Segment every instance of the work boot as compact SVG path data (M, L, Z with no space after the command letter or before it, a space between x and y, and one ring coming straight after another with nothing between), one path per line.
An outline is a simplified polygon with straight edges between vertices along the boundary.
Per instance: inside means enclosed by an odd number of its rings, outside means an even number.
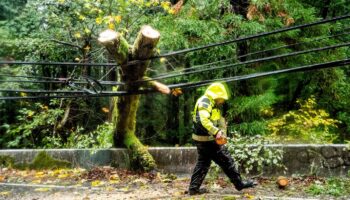
M241 190L246 188L255 187L257 184L258 183L252 180L245 180L247 181L242 181L241 184L239 184L235 185L235 186L238 191L242 191Z
M191 188L188 192L188 194L192 196L193 195L198 195L206 193L208 193L208 190L204 188L203 188L196 190L191 190Z

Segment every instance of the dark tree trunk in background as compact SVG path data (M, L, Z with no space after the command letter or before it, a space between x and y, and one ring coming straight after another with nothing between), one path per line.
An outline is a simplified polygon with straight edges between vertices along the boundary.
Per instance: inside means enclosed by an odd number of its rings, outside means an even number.
M247 19L247 14L248 10L249 2L248 0L230 0L230 3L232 7L232 10L235 14L240 15L245 19ZM247 60L247 57L239 57L246 54L249 52L249 48L248 43L247 41L237 42L236 56L237 55L239 61L243 62ZM240 90L239 90L241 94L247 94L248 90L247 92L248 85L247 81L241 81L240 84Z
M248 0L230 0L230 3L232 7L233 12L236 14L243 16L243 18L247 19L247 14L248 10L249 2ZM237 57L244 55L248 53L248 45L247 41L243 41L238 43L237 44ZM246 61L246 57L244 57L239 59L241 62Z
M179 102L179 97L170 97L168 101L169 101L168 106L169 104L168 116L167 123L167 127L168 133L169 131L168 137L171 138L171 143L174 144L178 144L179 142L179 125L180 127L179 114L180 109Z
M323 7L321 11L321 14L323 19L327 18L331 2L331 0L325 0L324 3Z

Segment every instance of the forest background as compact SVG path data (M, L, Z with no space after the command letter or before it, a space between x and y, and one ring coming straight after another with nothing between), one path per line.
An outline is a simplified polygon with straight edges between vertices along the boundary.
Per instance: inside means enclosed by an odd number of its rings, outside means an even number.
M1 0L0 5L0 60L93 63L109 63L114 61L97 40L99 33L109 28L121 32L128 41L134 41L141 26L150 25L160 32L161 38L157 47L158 54L214 43L342 15L349 14L350 4L347 0L329 0L321 1L299 0L240 0L236 1L220 0L203 1L199 0L146 1L140 0L74 0ZM277 75L228 83L232 98L222 107L228 123L229 136L238 135L250 137L259 135L275 143L346 143L350 138L350 93L349 76L350 72L348 67L334 68L288 74ZM0 148L107 148L113 146L113 126L111 122L110 97L95 98L81 97L82 98L0 100ZM288 53L349 42L349 19L290 31L241 42L159 59L153 59L147 72L148 77L164 74L180 73L192 68L203 69ZM136 134L142 143L152 146L186 146L191 145L192 128L191 115L196 99L203 94L205 87L185 91L180 97L153 93L142 95L137 115ZM26 92L9 92L4 90L67 90L72 89L63 83L35 83L34 80L51 80L69 77L80 79L85 76L105 81L116 81L120 75L114 67L73 66L27 65L10 65L2 64L0 68L0 96L13 96L18 95L22 97L40 95ZM335 49L315 52L262 62L179 76L160 81L166 84L192 82L276 70L349 58L349 46ZM277 49L262 53L255 52L276 48ZM285 45L290 45L284 48L278 48Z

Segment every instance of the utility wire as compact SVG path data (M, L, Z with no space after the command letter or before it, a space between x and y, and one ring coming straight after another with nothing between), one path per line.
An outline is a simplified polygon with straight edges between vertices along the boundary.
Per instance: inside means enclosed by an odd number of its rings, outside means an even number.
M230 67L234 67L242 65L250 64L258 62L267 61L282 58L299 55L309 53L315 52L332 49L348 46L350 45L350 42L346 42L348 43L343 43L335 45L323 47L321 48L317 48L301 51L294 52L268 57L250 60L244 62L238 63L229 64L220 66L203 69L186 72L179 74L173 74L161 76L147 80L143 81L138 81L140 82L144 82L156 80L160 80L177 77L178 76L200 73L204 72L209 71L226 68Z
M274 48L269 49L250 53L238 56L239 57L234 58L230 58L200 65L196 65L189 68L177 70L175 70L165 73L159 74L156 76L150 78L156 78L171 74L179 73L185 71L189 71L207 66L208 66L229 61L233 60L237 58L241 58L251 56L253 55L266 53L284 48L287 48L300 45L307 44L314 42L319 41L326 39L337 37L344 35L349 34L350 32L344 32L346 33L341 33L334 35L324 37L315 39L310 41L301 42L288 45L285 45ZM0 77L22 78L35 79L42 79L55 80L62 81L67 80L70 78L56 77L32 76L25 76L6 74L0 74ZM116 68L116 66L113 66L106 74L99 79L99 81L106 77L110 72ZM80 79L69 79L73 81L77 81ZM350 28L345 28L344 30L350 29Z
M150 78L153 78L162 77L162 76L171 74L178 73L185 71L189 71L207 66L208 66L220 63L225 62L236 59L241 58L242 58L258 54L268 53L269 52L285 48L287 48L300 45L307 44L314 42L319 41L326 39L337 37L349 34L350 32L344 32L346 33L342 33L334 35L324 37L315 39L308 41L296 43L288 45L285 45L269 49L250 53L238 56L234 58L230 58L213 62L200 65L196 65L189 68L171 71L166 73L159 74L153 77Z
M329 19L326 19L310 23L299 25L284 28L275 30L270 32L265 32L254 35L238 38L232 40L228 40L223 42L207 44L207 45L196 47L175 51L160 55L151 57L151 59L165 57L196 51L213 47L225 45L232 43L248 40L256 38L270 35L284 32L297 29L313 26L321 24L327 23L344 19L349 18L350 18L350 14L340 16Z
M60 84L58 83L66 84L69 79L65 80L0 80L0 83L5 82L10 82L27 83L55 83ZM100 81L98 82L102 85L108 85L112 86L119 85L124 85L126 84L122 82L110 81ZM75 84L88 84L88 82L86 81L74 81ZM72 79L75 80L80 80L78 79Z
M329 62L325 63L321 63L303 66L285 69L266 72L255 73L246 75L237 76L224 78L216 79L209 80L192 83L184 83L169 85L169 88L180 88L184 89L195 88L205 86L210 84L213 82L221 81L224 82L230 82L242 80L246 80L256 78L268 76L272 75L288 73L295 72L307 71L319 69L329 68L350 65L350 58L347 58L347 59Z
M209 68L186 72L179 74L172 74L163 76L135 82L137 84L143 83L155 80L161 80L185 75L194 74L220 69L231 67L234 67L242 65L251 64L259 62L268 61L276 59L282 58L299 55L308 53L315 52L332 49L348 46L350 45L350 42L346 43L343 43L335 45L323 47L321 48L317 48L289 53L268 57L251 60L239 63L236 63L218 66ZM42 83L66 83L67 81L39 81L17 80L0 80L0 82L21 82ZM100 81L98 82L102 85L108 85L112 86L117 85L123 85L126 83L111 81ZM87 84L86 80L81 82L75 82L73 83L82 84Z
M72 94L77 93L86 93L88 92L77 90L65 90L67 91L63 90L37 90L21 89L0 89L0 92L13 93L74 93Z
M0 65L6 64L9 65L40 65L57 66L102 66L100 67L107 66L115 66L119 64L115 63L84 63L66 62L44 62L26 61L0 61Z
M306 65L287 69L278 70L267 72L255 73L246 75L230 77L215 79L208 80L191 83L182 83L178 84L168 85L169 88L173 89L177 88L186 89L196 88L208 85L214 82L220 81L225 82L230 82L242 80L246 80L256 78L279 74L298 72L305 71L328 68L345 66L350 65L350 58L346 58L348 59L334 61L325 63L319 63L310 65ZM81 95L64 95L42 96L36 96L14 97L13 96L7 97L3 97L5 96L0 97L0 100L12 100L31 99L54 98L83 98L100 97L121 96L126 95L145 94L153 92L157 92L152 89L145 89L134 92L121 91L113 92L115 91L106 92L101 94Z

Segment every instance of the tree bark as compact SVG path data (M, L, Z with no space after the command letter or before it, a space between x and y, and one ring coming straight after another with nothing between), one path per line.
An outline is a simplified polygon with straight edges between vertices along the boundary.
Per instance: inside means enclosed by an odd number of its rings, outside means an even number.
M128 42L124 39L122 35L111 30L108 30L100 34L99 41L106 47L108 51L121 66L120 74L121 72L120 80L127 84L123 87L117 87L118 91L126 90L132 92L138 90L142 85L140 83L136 84L136 81L144 80L145 72L150 62L149 59L153 54L160 37L160 33L149 26L143 26L137 36L132 49L129 46ZM136 169L140 169L146 171L150 171L156 168L156 164L153 158L144 145L139 140L135 134L136 124L136 115L140 99L140 95L129 95L112 98L113 104L112 117L112 121L115 127L114 136L114 146L124 146L129 149L132 165ZM155 81L147 82L147 84L153 85L156 90L160 84L162 89L168 91L169 94L170 92L169 88ZM146 60L133 65L127 65L129 60Z

